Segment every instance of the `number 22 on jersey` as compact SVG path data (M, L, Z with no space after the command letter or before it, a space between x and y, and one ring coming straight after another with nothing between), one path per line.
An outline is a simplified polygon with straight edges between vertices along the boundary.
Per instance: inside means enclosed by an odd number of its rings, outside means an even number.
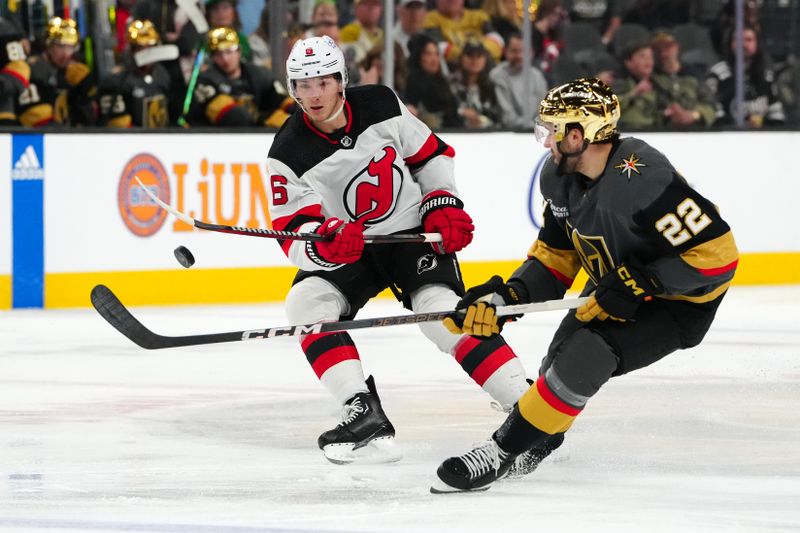
M693 199L687 197L677 205L675 213L667 213L655 222L655 228L674 246L679 246L698 234L710 224L711 220L701 209Z

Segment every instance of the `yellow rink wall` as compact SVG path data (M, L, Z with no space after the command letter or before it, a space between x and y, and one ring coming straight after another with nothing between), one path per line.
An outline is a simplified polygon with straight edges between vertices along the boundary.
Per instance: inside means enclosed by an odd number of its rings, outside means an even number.
M296 273L274 240L201 231L169 216L146 196L133 177L137 176L164 201L188 215L213 224L254 228L271 228L268 204L282 193L266 165L266 154L274 136L269 133L96 133L27 132L0 135L0 167L11 170L0 174L0 310L21 307L65 308L90 306L89 293L96 284L107 284L128 305L203 304L282 301ZM636 134L665 154L697 190L716 204L733 231L741 256L733 285L800 284L800 237L795 218L800 181L794 170L800 132ZM441 133L441 137L454 148L458 193L476 224L475 240L459 255L466 286L481 283L495 273L506 277L518 266L541 225L542 201L538 174L547 152L528 133L488 133ZM181 269L171 252L180 244L192 250L198 262L191 269ZM767 196L753 194L752 184L757 181L759 190L782 192ZM373 179L360 172L350 181ZM581 288L586 277L577 279L574 287Z
M68 274L47 274L45 308L85 307L90 305L89 296L92 287L100 283L111 287L126 305L158 305L208 303L254 303L284 300L296 271L293 267L272 267L240 269L202 269ZM800 253L754 253L742 255L733 285L800 284ZM461 265L465 283L469 286L484 282L495 273L507 278L520 263L516 261L497 262L468 262ZM5 303L4 308L8 308L10 303L9 283L0 279L0 301ZM586 278L582 272L573 288L577 290L585 284ZM382 296L392 297L388 290Z

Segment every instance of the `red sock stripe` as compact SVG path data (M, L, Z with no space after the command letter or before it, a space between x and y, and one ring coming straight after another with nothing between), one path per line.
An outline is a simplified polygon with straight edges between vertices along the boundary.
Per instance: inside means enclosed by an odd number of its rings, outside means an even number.
M581 413L581 409L576 408L565 403L556 396L549 388L545 380L543 375L537 379L536 384L537 390L546 403L559 412L572 416L576 416Z
M359 355L354 346L345 346L332 349L319 357L311 365L318 378L321 378L324 373L332 367L341 362L347 360L359 360Z
M319 379L328 369L345 360L360 359L358 352L349 335L344 332L329 332L318 334L310 334L301 338L301 346L313 370Z
M496 371L510 360L516 357L510 347L504 344L492 353L478 365L471 375L473 379L478 385L482 386Z
M460 340L456 346L455 351L455 358L458 363L461 364L466 356L477 346L482 342L474 337L468 336L464 336L464 338Z
M322 338L332 336L337 334L337 332L325 332L327 333L313 334L308 334L302 337L300 341L301 347L305 353L311 344Z

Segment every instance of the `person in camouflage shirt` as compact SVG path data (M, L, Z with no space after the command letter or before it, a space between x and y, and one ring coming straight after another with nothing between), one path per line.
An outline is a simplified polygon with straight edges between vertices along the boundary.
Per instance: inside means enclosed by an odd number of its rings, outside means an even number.
M694 76L684 72L680 59L680 45L669 33L661 32L652 41L656 67L651 79L659 101L658 107L663 110L664 127L670 129L703 128L712 126L716 120L713 94Z

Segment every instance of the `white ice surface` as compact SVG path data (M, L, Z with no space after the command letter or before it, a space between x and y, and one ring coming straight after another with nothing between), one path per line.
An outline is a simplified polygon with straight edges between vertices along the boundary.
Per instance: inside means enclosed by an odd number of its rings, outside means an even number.
M294 339L276 339L147 352L118 334L92 310L0 312L0 531L276 532L281 531L520 531L701 532L800 531L800 286L769 288L734 288L723 302L714 325L700 348L674 354L642 371L610 381L579 417L561 449L526 480L500 482L486 493L431 496L428 490L438 463L487 437L504 419L452 359L436 351L413 325L353 331L367 372L373 373L406 457L396 465L338 466L326 462L315 444L318 434L336 424L339 412L313 375ZM238 330L287 324L279 305L133 309L135 314L156 332L173 335ZM506 336L533 376L561 312L530 315L506 329ZM372 302L359 317L401 314L399 304L387 300Z

